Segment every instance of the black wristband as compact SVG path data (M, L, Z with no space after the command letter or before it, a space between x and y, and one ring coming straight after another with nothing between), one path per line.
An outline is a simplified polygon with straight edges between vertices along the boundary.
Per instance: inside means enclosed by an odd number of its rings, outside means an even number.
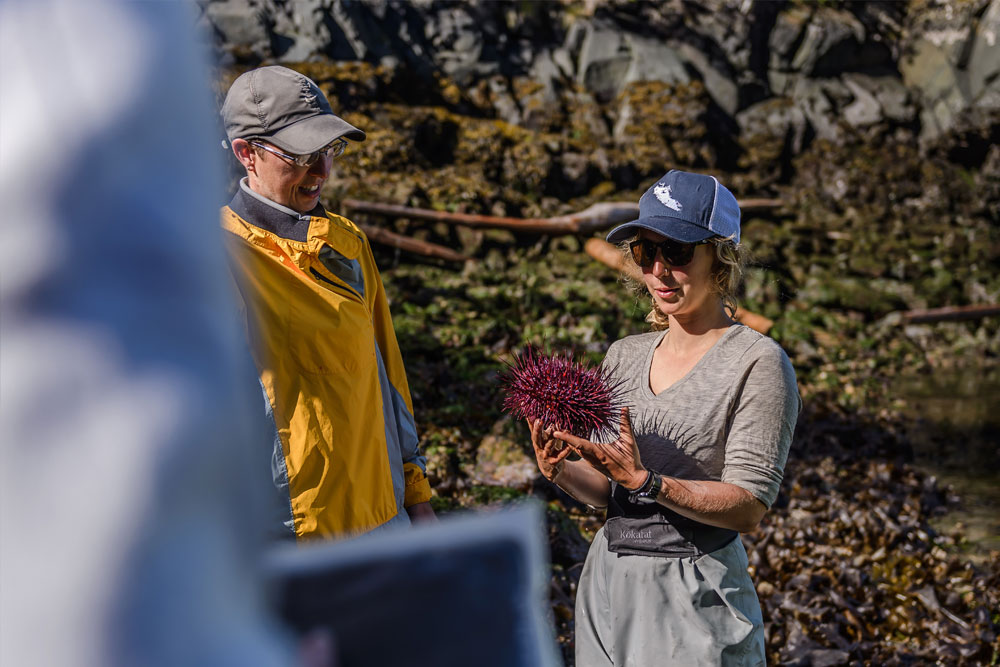
M622 485L622 488L628 492L630 496L640 493L645 490L647 490L652 481L652 471L647 470L647 475L644 481L639 487L635 489L631 489Z
M642 505L656 503L662 485L662 481L659 475L649 471L647 478L641 488L629 493L629 499L632 503Z

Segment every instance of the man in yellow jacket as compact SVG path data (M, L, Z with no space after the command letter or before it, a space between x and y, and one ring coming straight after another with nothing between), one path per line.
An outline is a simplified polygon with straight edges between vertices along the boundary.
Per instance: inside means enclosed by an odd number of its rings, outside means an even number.
M290 69L276 66L251 69L232 84L221 111L232 152L247 171L234 197L221 213L232 271L243 302L250 345L276 432L273 471L276 484L285 502L283 524L299 538L357 535L384 527L408 525L411 520L434 520L424 459L419 450L409 389L384 290L367 238L353 222L324 210L319 194L330 173L332 160L343 152L349 141L363 141L366 134L335 115L322 91L310 79Z

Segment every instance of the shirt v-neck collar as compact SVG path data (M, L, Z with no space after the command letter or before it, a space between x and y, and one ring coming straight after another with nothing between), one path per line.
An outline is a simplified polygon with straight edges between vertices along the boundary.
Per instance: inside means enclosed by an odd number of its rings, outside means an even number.
M647 352L644 364L644 380L642 384L643 395L647 398L654 399L659 399L669 394L685 383L705 364L707 359L713 355L723 341L730 337L740 326L737 322L728 327L723 334L702 356L686 374L659 393L654 393L651 387L651 366L655 350L669 333L669 329L665 330L658 336L654 337Z

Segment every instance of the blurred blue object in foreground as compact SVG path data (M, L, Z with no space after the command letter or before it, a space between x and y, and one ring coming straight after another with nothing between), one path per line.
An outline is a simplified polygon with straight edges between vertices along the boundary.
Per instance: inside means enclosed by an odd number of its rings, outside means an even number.
M409 531L370 535L352 541L299 546L280 545L267 558L267 569L278 593L280 612L288 623L303 633L320 626L332 630L338 666L403 665L437 667L554 667L560 663L547 610L548 570L543 528L546 521L540 507L532 504L512 510L444 518L438 525L418 526Z
M269 443L259 422L259 392L232 307L216 217L223 172L202 47L194 38L195 5L167 2L8 2L0 3L0 195L5 207L0 223L0 454L0 665L35 665L289 665L289 648L266 617L258 566L261 495L268 487Z

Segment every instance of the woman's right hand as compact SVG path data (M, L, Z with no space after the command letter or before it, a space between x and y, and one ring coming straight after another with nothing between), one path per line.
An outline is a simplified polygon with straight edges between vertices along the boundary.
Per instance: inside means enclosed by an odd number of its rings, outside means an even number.
M556 478L561 472L565 464L565 459L572 450L563 442L552 437L554 427L543 428L541 420L537 419L532 422L527 422L531 432L531 438L538 467L545 478L554 483Z

